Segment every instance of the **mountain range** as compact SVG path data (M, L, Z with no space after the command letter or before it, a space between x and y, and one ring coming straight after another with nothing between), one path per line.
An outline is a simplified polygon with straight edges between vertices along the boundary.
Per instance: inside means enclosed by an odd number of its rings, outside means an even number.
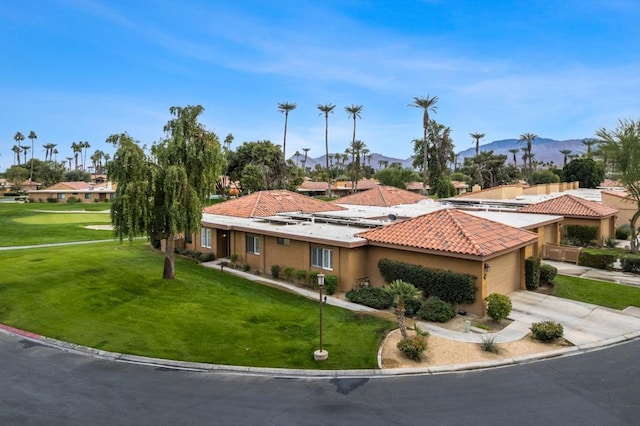
M569 150L572 154L576 154L580 155L587 151L582 142L585 139L573 139L560 141L546 138L536 138L532 144L532 151L535 156L535 160L541 162L552 162L561 167L564 160L564 155L559 151L564 150ZM507 163L513 163L513 154L509 152L509 149L521 149L527 145L524 143L518 143L518 139L506 139L491 142L480 146L480 151L492 151L496 154L500 154L507 155ZM399 163L405 168L412 167L413 158L401 159L387 156L377 153L372 153L370 166L377 170L381 166L380 162ZM314 168L317 163L324 167L326 163L325 156L323 155L315 158L308 157L306 163L306 167ZM462 151L458 152L458 164L462 163L466 157L471 157L475 156L475 146ZM516 156L519 165L522 163L522 150ZM298 164L302 164L302 156L298 160ZM296 163L296 158L292 155L291 159ZM347 165L350 160L346 161Z

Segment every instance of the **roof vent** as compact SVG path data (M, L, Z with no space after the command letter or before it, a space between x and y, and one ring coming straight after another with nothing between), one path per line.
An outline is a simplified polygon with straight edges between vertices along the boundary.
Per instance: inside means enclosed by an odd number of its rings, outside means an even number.
M388 217L390 221L394 221L397 220L397 216L394 214L392 213L388 215Z

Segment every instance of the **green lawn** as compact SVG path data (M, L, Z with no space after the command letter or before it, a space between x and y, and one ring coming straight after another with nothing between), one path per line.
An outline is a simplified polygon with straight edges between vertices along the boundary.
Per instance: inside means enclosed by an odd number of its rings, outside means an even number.
M563 275L559 275L553 280L556 284L554 291L554 295L560 297L608 307L616 309L623 309L629 306L633 306L640 307L640 288L593 280L582 278Z
M343 369L376 368L376 352L382 337L396 324L372 316L360 315L328 305L324 307L324 346L331 355L327 361L317 365L312 356L319 343L318 303L283 291L203 267L187 259L177 259L177 280L162 280L162 255L150 249L142 242L131 244L106 243L31 250L0 251L0 262L4 266L0 281L0 322L47 336L105 350L170 359L227 364L277 367Z
M85 225L110 223L109 214L99 213L111 208L109 203L64 204L36 203L0 203L0 228L2 235L0 247L79 241L110 239L113 235L111 231L85 229ZM87 211L84 213L60 213L70 211Z

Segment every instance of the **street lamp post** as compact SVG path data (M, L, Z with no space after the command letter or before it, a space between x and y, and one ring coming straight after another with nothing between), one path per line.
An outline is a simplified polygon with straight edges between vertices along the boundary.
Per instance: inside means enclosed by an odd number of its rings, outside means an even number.
M317 275L317 282L319 289L319 324L320 348L314 352L314 359L317 361L322 361L328 359L328 352L325 350L323 350L323 314L322 312L323 300L324 274L321 273Z

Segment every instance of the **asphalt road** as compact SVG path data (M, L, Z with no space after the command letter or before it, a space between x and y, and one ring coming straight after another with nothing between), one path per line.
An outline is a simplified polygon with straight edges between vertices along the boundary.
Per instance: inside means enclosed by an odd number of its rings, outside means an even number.
M636 425L640 424L640 340L580 355L491 370L435 375L375 378L295 379L181 371L102 360L39 345L25 339L0 333L0 425L342 425Z

